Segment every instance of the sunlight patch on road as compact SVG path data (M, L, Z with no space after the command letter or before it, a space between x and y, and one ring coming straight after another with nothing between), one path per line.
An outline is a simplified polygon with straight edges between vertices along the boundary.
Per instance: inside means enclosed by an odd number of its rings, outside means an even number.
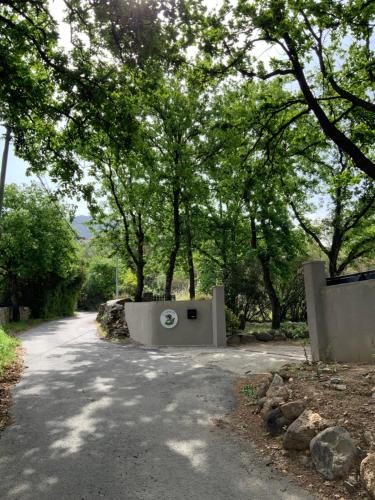
M207 469L207 457L206 450L207 446L204 440L192 439L194 440L183 440L179 441L175 440L170 440L166 442L169 449L188 459L192 467L200 472L205 472Z
M91 434L97 433L97 425L102 419L94 416L97 411L107 408L112 404L112 399L108 397L105 397L97 401L92 402L85 406L79 414L67 419L63 426L67 429L67 434L65 437L54 442L50 447L55 450L63 451L63 456L78 453L85 444L85 438Z

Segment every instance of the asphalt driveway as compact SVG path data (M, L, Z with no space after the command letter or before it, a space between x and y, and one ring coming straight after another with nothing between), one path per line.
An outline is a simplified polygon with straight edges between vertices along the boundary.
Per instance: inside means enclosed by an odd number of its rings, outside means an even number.
M236 376L225 364L222 351L200 351L176 349L153 350L104 342L97 335L93 314L85 313L73 318L51 322L30 330L22 336L26 351L24 376L14 390L13 417L15 422L0 435L0 498L23 500L89 500L99 498L137 500L225 500L310 499L309 494L294 485L291 479L273 472L250 444L213 425L212 419L230 411L232 407L232 380ZM254 371L258 370L253 352L246 363ZM279 362L283 354L273 353L277 358ZM235 350L228 349L227 354L235 355Z

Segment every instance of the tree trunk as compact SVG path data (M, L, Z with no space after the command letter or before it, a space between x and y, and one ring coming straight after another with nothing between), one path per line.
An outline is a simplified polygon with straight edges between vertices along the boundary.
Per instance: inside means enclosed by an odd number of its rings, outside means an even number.
M173 217L174 243L171 250L169 258L168 266L166 274L165 291L165 300L172 300L172 289L173 279L176 261L180 246L181 229L180 226L180 189L176 187L173 191Z
M281 306L275 289L272 282L269 263L269 257L260 256L259 261L260 259L261 264L264 283L271 305L272 317L272 329L279 329L281 324Z
M294 72L300 88L308 106L313 112L319 123L321 128L326 136L332 140L335 144L351 158L355 166L369 176L370 178L375 179L375 165L373 161L363 153L359 147L351 140L330 120L314 95L307 81L301 64L298 55L294 42L287 32L284 37L289 53L289 58L293 66Z
M6 174L8 159L9 147L11 135L9 127L6 127L6 132L3 152L1 169L0 180L0 220L2 214L4 197L5 183Z
M137 282L134 300L136 301L134 302L142 302L143 293L144 285L144 268L143 264L139 265L139 263L136 267L136 272Z
M191 246L191 240L189 245L188 243L187 254L188 265L189 279L189 294L190 300L194 300L196 292L195 291L195 276L194 265L193 254Z
M189 208L187 203L185 203L185 216L186 238L187 260L188 265L189 283L189 294L190 300L194 300L196 292L195 291L195 274L193 252L193 237L191 229L190 218L190 213Z
M20 306L19 301L19 296L18 291L17 280L14 276L10 278L10 300L12 308L13 314L13 321L19 321L20 317L19 306Z
M136 222L135 226L135 230L137 241L137 257L134 261L136 267L136 271L137 283L135 294L135 302L140 302L142 301L144 285L144 269L145 265L144 254L144 234L142 226L142 216L139 212L134 219Z
M269 255L265 255L259 252L258 253L258 258L260 262L262 268L262 272L265 288L271 304L272 320L272 329L279 329L281 324L281 306L275 289L272 282L270 270L270 259ZM255 219L251 217L251 246L255 251L257 248L257 231Z

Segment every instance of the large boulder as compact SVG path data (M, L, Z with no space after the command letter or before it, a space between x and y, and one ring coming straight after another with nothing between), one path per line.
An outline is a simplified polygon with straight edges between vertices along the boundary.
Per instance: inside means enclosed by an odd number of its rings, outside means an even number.
M360 473L361 479L368 493L373 500L375 500L375 453L371 453L361 462L360 469Z
M269 412L275 409L280 407L285 401L283 398L273 398L269 399L265 398L265 400L262 405L261 414L262 417L266 422Z
M290 396L290 392L286 386L273 386L268 389L266 393L266 397L270 399L273 398L280 398L284 399L284 402L288 400Z
M129 332L125 318L124 304L131 301L130 299L122 298L123 299L110 300L105 303L100 305L99 310L97 317L97 320L106 332L109 337L129 337Z
M277 373L274 376L270 385L270 388L279 387L284 385L284 382L282 377Z
M283 441L283 446L285 449L304 450L309 448L310 442L319 432L331 425L331 423L324 419L318 414L310 410L305 410L287 429Z
M356 446L349 433L342 427L337 426L327 428L321 432L311 440L310 447L311 457L316 469L328 480L332 480L346 477L350 470L356 455Z
M290 422L282 415L280 408L272 409L267 415L265 420L266 422L267 428L271 436L276 436L280 434L287 426Z
M301 400L294 400L296 401L291 401L281 405L280 409L282 414L285 418L291 422L295 420L302 414L306 407L306 405L305 401Z
M274 340L274 335L270 332L255 332L254 335L257 340L260 341L266 342Z

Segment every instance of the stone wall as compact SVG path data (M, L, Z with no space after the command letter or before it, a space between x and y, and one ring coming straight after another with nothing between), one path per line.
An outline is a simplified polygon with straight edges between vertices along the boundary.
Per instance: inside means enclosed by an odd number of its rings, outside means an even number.
M124 304L131 299L117 299L108 301L100 305L97 317L97 320L105 331L110 337L129 337L129 331L125 319L124 308Z
M28 307L20 307L19 309L20 321L25 321L29 319L30 319L31 315L31 309Z
M11 321L11 316L12 312L11 308L7 307L0 307L0 325L3 324L7 323Z
M12 321L13 319L13 309L9 307L0 307L0 324L4 324ZM31 318L31 309L28 307L20 307L19 310L20 321L25 321Z

